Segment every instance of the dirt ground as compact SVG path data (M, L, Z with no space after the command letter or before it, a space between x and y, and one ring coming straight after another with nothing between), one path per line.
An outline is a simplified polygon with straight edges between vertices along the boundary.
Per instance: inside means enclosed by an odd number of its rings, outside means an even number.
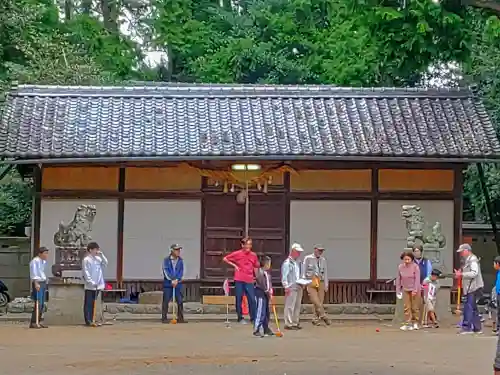
M449 375L492 374L492 362L497 338L489 335L477 336L457 336L454 330L446 329L412 332L402 332L397 329L373 323L358 324L353 322L324 327L313 327L306 323L302 331L290 332L286 331L283 338L253 338L250 326L232 326L226 329L223 323L193 323L185 325L164 325L153 323L123 323L97 328L73 327L53 327L43 330L29 330L24 325L8 323L0 324L0 375L94 375L98 373L104 375L154 375L159 374L178 375L200 375L204 374L237 375L302 375L306 374L329 375L411 375L432 374Z

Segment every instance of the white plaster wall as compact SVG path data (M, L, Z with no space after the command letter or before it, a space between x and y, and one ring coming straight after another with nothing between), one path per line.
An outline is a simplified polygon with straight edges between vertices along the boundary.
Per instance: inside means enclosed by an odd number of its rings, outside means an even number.
M117 257L118 204L118 200L101 200L79 199L64 200L60 199L51 199L43 198L41 204L41 214L40 245L48 247L51 253L49 257L47 269L48 275L51 275L51 268L54 263L55 257L55 247L53 241L54 234L58 229L59 223L62 221L66 224L73 219L77 207L81 204L90 204L96 206L96 214L91 235L92 239L98 243L109 261L109 265L104 272L105 278L110 279L116 279Z
M434 224L438 221L442 223L442 230L447 242L446 249L443 255L444 264L448 272L453 272L453 249L454 237L453 218L454 214L453 201L380 201L378 209L378 235L377 258L377 275L378 279L390 279L395 277L397 266L400 262L400 255L406 246L406 239L408 234L406 228L405 223L401 216L402 205L416 205L420 206L425 220L428 224L427 231L430 233Z
M162 273L162 263L164 258L169 252L170 244L178 243L183 246L182 256L185 264L184 279L198 279L200 274L201 236L201 201L197 200L126 200L124 215L124 266L123 275L124 279L158 280L163 278Z
M370 202L366 201L291 201L290 238L291 242L297 241L304 247L306 255L311 253L314 243L320 243L326 247L325 255L327 259L329 279L364 280L370 278Z

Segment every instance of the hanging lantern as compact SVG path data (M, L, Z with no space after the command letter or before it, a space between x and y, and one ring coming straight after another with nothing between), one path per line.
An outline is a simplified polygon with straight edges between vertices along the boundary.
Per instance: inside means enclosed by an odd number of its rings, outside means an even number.
M234 184L231 184L230 192L233 193L235 191L235 187Z
M238 204L245 204L247 197L247 195L246 190L242 190L237 194L236 199Z
M228 193L228 185L227 181L224 181L223 193Z
M219 182L217 179L214 183L214 186L217 187L219 186Z
M265 181L264 186L263 192L267 194L268 192L268 181Z
M258 191L261 191L262 189L262 185L259 183L261 182L257 183L257 187Z

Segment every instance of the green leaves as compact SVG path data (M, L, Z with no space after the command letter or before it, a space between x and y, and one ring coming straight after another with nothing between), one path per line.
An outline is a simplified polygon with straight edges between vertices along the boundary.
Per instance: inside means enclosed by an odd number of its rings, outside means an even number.
M18 176L16 172L10 172L0 183L0 235L12 235L14 231L20 227L29 226L31 215L32 195L33 189L30 181L24 181Z

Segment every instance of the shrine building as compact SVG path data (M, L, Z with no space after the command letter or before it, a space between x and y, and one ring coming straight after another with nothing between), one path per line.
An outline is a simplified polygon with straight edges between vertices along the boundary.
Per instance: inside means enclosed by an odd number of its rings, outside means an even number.
M402 205L417 205L425 222L425 235L432 235L433 225L440 222L439 233L447 239L442 256L442 268L452 272L461 235L463 172L468 163L498 159L500 146L494 127L479 98L466 88L445 90L377 88L364 89L317 86L145 84L125 87L18 86L9 93L0 122L0 158L34 176L36 190L32 227L32 245L55 249L54 238L61 222L68 226L80 204L96 206L89 236L100 244L110 262L105 275L110 282L125 288L161 289L161 263L172 243L181 243L186 266L186 300L199 302L201 295L222 294L221 282L232 273L221 260L225 255L239 247L239 240L248 231L257 253L272 256L274 281L279 281L279 264L286 258L291 242L298 241L309 253L314 243L324 244L329 267L330 286L327 303L367 302L367 290L392 288L386 281L393 278L409 233L402 215ZM51 250L50 265L61 261L59 253Z

